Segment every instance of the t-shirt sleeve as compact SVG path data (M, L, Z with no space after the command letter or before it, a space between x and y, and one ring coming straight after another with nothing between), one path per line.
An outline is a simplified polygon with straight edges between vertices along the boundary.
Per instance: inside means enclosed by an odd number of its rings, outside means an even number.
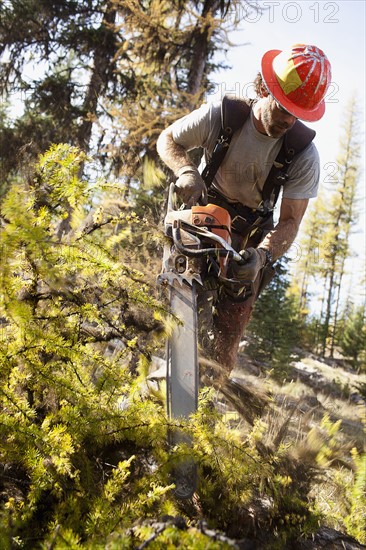
M317 194L320 176L320 161L318 152L314 144L312 142L294 161L288 171L289 178L284 186L283 195L284 198L295 199L307 199L316 197Z
M188 151L195 148L202 147L210 151L212 150L221 125L220 122L220 102L216 103L204 104L199 108L193 111L189 114L179 119L171 125L172 135L174 141Z

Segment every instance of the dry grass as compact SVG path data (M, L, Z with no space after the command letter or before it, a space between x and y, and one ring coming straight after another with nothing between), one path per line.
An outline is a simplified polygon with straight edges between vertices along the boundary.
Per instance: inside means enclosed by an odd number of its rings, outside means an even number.
M359 454L365 451L366 403L351 401L348 391L340 392L340 388L350 388L366 379L338 366L332 367L310 357L303 359L287 382L282 384L272 378L271 373L262 366L254 365L248 358L248 370L244 369L247 358L242 354L240 365L232 374L234 382L227 379L225 372L216 362L200 360L201 375L205 385L214 386L216 390L215 407L223 414L222 419L242 434L244 442L257 433L256 446L261 456L275 463L280 477L284 476L290 480L293 490L297 491L303 501L308 502L324 515L326 525L344 532L348 530L352 518L351 507L356 501L353 491L357 474L357 463L354 459L353 449L357 449ZM354 536L366 537L360 519L351 528ZM301 379L296 376L296 372L307 373Z
M366 403L359 398L355 398L355 384L366 381L366 375L360 376L338 365L332 366L312 357L306 357L295 364L288 381L282 384L272 379L269 372L262 368L255 375L252 362L241 353L240 368L236 369L233 374L249 387L260 393L270 395L268 406L263 411L262 419L267 425L264 444L272 446L282 442L287 444L297 458L306 460L306 454L313 455L317 446L322 445L322 437L309 442L309 433L322 432L321 424L325 416L329 417L329 421L334 424L339 422L339 429L335 439L335 454L340 463L349 464L350 449L355 446L360 453L366 450ZM243 368L248 364L248 372Z
M364 382L366 383L366 375L360 375L353 371L344 368L336 364L333 365L323 362L312 357L307 357L297 363L298 368L302 365L306 368L311 369L319 375L322 376L330 382L333 382L338 385L347 386L352 390L357 383Z

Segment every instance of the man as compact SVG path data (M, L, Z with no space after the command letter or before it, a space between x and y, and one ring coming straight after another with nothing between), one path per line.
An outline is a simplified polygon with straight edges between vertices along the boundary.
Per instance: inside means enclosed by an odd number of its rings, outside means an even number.
M244 329L248 323L266 270L289 249L295 238L308 204L309 199L316 196L319 179L319 158L315 145L311 143L295 156L288 169L281 202L279 220L273 229L272 214L264 211L264 186L272 165L276 164L285 134L296 124L303 131L307 130L296 120L317 121L323 116L325 109L324 97L331 80L330 63L321 49L311 45L296 44L288 51L271 50L265 53L262 59L262 70L255 82L257 95L250 112L242 127L234 133L226 154L214 177L208 193L209 202L228 207L229 211L239 212L238 218L249 220L247 229L233 227L233 247L242 254L245 261L243 266L233 266L233 275L238 279L254 281L255 292L241 300L228 292L222 293L217 304L214 325L215 357L229 373L234 368L239 344ZM184 203L188 206L207 201L207 189L199 171L187 154L192 148L203 147L202 168L209 162L221 127L221 102L210 105L206 104L174 123L162 132L157 143L158 154L177 177L176 189ZM257 212L261 212L262 217L259 222Z

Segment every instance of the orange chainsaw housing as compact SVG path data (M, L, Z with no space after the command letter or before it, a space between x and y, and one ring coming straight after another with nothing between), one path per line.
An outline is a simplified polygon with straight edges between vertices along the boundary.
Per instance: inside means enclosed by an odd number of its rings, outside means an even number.
M203 226L224 239L226 241L231 245L231 218L227 210L215 204L209 204L205 206L192 206L192 219L191 221L192 225Z

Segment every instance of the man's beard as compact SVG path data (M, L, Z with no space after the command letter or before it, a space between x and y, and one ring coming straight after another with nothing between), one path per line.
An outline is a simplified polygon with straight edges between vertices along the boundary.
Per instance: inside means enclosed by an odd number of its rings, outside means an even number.
M275 121L269 109L267 109L262 112L262 124L267 135L273 138L280 138L293 126L283 121Z

